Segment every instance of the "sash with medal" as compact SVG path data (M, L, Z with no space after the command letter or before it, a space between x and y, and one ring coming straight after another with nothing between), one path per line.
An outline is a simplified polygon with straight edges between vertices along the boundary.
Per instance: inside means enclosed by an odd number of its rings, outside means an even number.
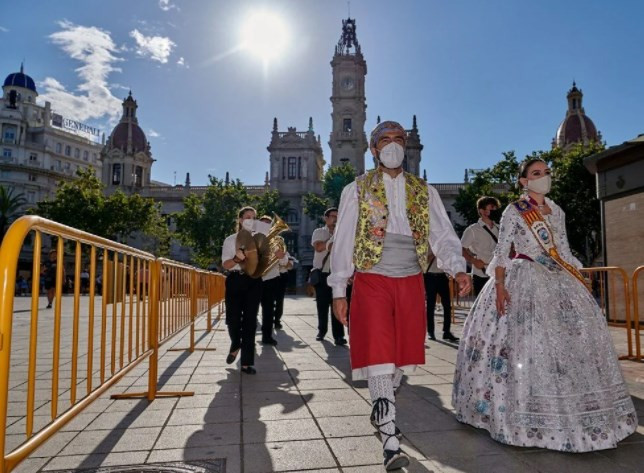
M559 254L555 244L552 231L545 221L540 211L527 200L519 200L513 203L513 204L546 254L551 260L578 280L588 289L586 282L584 278L577 268L565 261ZM545 261L541 262L539 257L536 261L548 267Z

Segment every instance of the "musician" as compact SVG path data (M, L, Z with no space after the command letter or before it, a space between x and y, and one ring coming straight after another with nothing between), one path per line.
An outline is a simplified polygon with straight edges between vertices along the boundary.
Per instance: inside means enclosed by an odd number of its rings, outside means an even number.
M222 249L222 260L224 269L230 271L226 281L226 321L231 342L229 353L226 360L227 364L232 364L241 350L241 371L248 374L257 374L254 365L255 335L259 306L261 298L261 278L252 278L244 272L242 266L247 258L244 248L237 248L237 235L241 228L253 233L255 223L256 213L255 209L251 207L244 207L238 212L237 233L228 236L224 241Z
M279 264L279 269L280 273L279 282L280 280L278 297L275 305L274 322L274 327L277 331L283 328L281 321L283 313L283 307L288 280L288 273L293 267L293 259L287 251L288 261L286 265Z
M275 312L276 306L281 293L280 265L288 265L288 254L283 248L276 250L274 257L278 258L278 264L274 265L266 274L262 276L262 292L261 296L262 318L262 343L266 345L277 345L278 342L272 336ZM272 224L272 218L265 215L260 218L260 221L268 224Z

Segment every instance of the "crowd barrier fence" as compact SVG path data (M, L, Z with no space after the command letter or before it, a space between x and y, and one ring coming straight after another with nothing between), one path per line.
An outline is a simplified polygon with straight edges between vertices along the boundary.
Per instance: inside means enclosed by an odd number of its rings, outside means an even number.
M195 268L176 262L36 216L25 216L12 223L0 246L0 435L0 473L8 473L50 437L145 359L149 358L148 389L143 393L128 393L111 396L115 398L144 397L151 401L160 396L186 396L191 392L158 392L157 386L159 347L190 326L190 351L195 351L195 324L202 315L207 317L207 330L212 330L212 310L217 309L219 318L224 311L225 276ZM34 248L31 269L32 279L29 324L15 318L14 305L15 286L20 252L28 236ZM40 274L46 265L53 271L54 263L56 274L45 277L46 289L54 294L53 313L40 309ZM73 296L62 299L64 279L65 248L73 253ZM55 240L56 258L48 263L41 261L43 234ZM81 311L81 277L85 267L89 269L89 284L86 310ZM13 393L11 419L24 418L24 431L20 434L12 424L10 436L8 427L9 401ZM12 344L14 336L28 341L25 353L17 343L12 361ZM60 339L63 325L71 329L71 340ZM63 312L63 302L72 309ZM101 284L97 289L99 266Z

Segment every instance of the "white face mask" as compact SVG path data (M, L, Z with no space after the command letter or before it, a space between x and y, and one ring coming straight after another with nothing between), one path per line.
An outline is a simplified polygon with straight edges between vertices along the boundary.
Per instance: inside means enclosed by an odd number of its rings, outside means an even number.
M382 164L386 167L390 169L395 169L401 166L404 159L404 148L400 144L392 142L383 147L379 154L379 159Z
M528 190L532 191L536 193L545 195L550 191L551 187L551 175L545 175L537 179L532 180L528 180L527 186Z
M255 220L253 219L244 219L242 222L242 228L250 232L251 230L252 232L254 228L254 224Z

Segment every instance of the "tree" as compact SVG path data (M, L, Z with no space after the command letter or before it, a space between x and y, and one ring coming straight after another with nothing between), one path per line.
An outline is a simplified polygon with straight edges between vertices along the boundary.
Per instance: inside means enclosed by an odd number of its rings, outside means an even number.
M324 175L322 184L323 192L323 197L313 193L304 194L302 202L304 212L312 219L320 219L326 209L330 207L335 207L339 206L341 194L344 187L354 181L356 176L354 168L349 163L342 164L344 165L329 168Z
M184 210L176 214L177 235L182 243L192 248L194 262L201 267L207 267L215 262L221 263L221 249L225 238L236 231L236 222L239 209L252 204L253 200L242 183L238 179L227 184L221 179L210 176L210 183L206 191L203 195L192 194L184 199Z
M474 179L462 189L460 189L455 201L454 207L465 220L465 225L456 225L457 232L461 233L468 226L476 222L479 218L476 202L481 196L492 196L498 198L502 208L519 197L519 192L516 186L519 164L515 155L514 151L503 152L503 159L491 167L475 173Z
M0 240L4 235L10 223L14 220L18 213L19 208L26 203L26 200L23 193L15 194L14 196L14 189L9 187L8 191L4 186L0 185Z
M282 199L280 197L279 191L275 190L269 190L260 195L255 196L253 200L253 206L257 209L258 216L267 215L272 216L274 213L283 219L286 219L286 215L288 212L290 206L290 202Z
M39 202L32 213L93 234L121 242L126 242L137 234L146 238L147 249L158 255L166 255L169 249L170 235L165 219L161 214L161 204L136 194L128 196L119 190L107 198L104 194L104 186L91 169L83 170L78 169L77 173L78 179L70 182L60 182L53 199Z

